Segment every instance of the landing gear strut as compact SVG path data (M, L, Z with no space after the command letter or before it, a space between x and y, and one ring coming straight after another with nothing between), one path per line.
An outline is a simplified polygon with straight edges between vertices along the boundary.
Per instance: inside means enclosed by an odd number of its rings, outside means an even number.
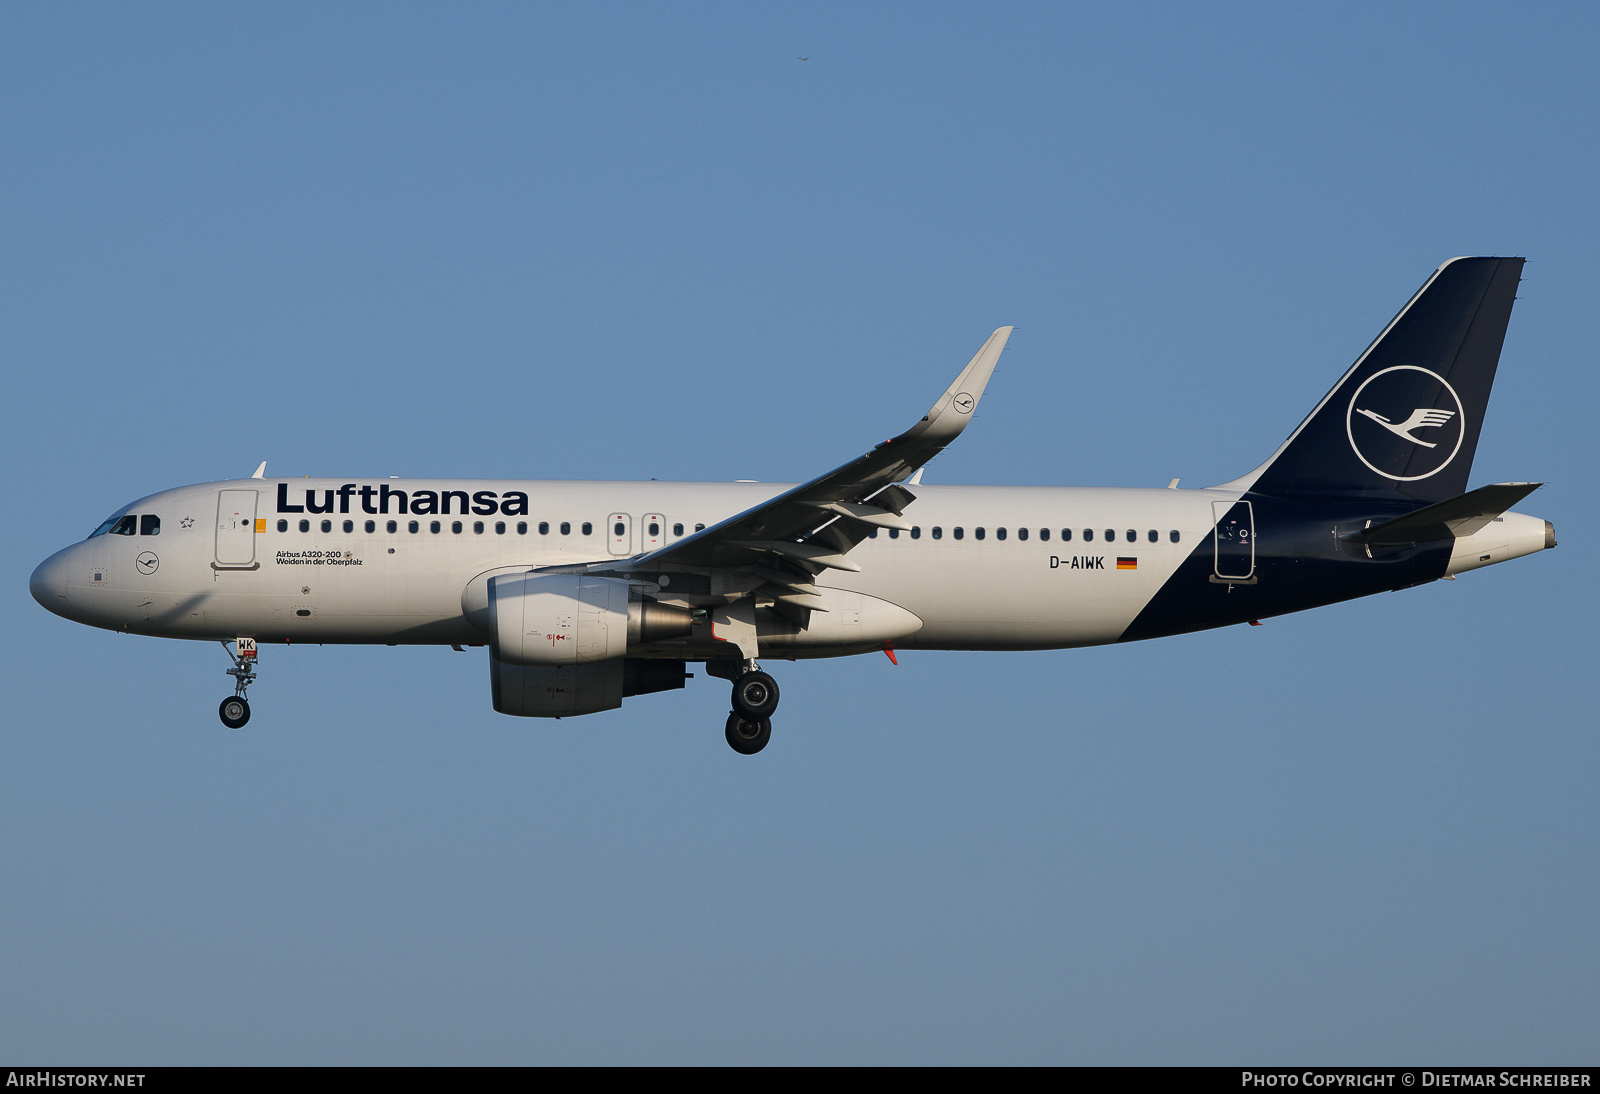
M247 687L257 678L254 669L256 651L254 639L241 639L237 641L238 654L230 650L227 642L221 643L234 665L224 673L236 678L236 695L224 699L219 706L219 718L227 728L236 730L242 728L249 720L251 711L246 697Z
M739 663L730 661L707 663L707 674L730 680L732 684L731 710L726 724L725 735L731 748L743 755L751 755L762 750L769 741L771 733L771 717L779 703L779 689L775 679L762 671L754 659Z

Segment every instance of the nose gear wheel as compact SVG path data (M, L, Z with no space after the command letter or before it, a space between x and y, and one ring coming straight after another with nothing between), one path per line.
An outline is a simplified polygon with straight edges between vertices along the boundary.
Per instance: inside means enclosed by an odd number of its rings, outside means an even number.
M227 728L236 730L242 728L248 721L250 717L250 710L248 702L242 697L235 696L226 698L219 704L219 717Z

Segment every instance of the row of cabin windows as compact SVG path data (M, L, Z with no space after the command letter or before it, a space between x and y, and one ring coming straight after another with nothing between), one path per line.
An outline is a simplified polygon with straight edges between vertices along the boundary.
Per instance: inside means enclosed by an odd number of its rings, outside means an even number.
M111 534L134 535L135 517L126 516L104 530ZM160 530L159 517L145 516L140 520L139 535L158 535ZM1081 541L1094 542L1098 533L1092 527L1081 530ZM1136 543L1139 539L1138 529L1127 529L1122 534L1127 543ZM1062 543L1074 540L1074 529L1062 528L1058 531ZM1118 530L1108 528L1103 531L1104 540L1109 543L1118 541ZM950 530L953 540L964 540L966 533L965 527L955 526ZM1017 528L1014 534L1019 541L1027 541L1032 533L1029 528ZM1041 528L1037 530L1037 538L1043 542L1052 539L1052 529ZM297 527L302 534L312 531L312 521L301 518ZM1150 544L1160 542L1160 532L1149 528L1145 537ZM442 521L429 521L428 531L434 535L443 531ZM492 526L495 534L507 534L508 522L498 521ZM410 520L405 530L413 534L421 532L421 521ZM973 539L986 540L987 529L980 526L972 529ZM1005 541L1010 533L1005 526L994 529L995 539ZM330 518L319 521L321 532L330 533L335 527ZM452 521L449 530L454 534L461 534L465 530L463 521ZM484 521L473 521L473 534L485 534L487 527ZM399 532L399 522L390 520L385 523L385 532L392 534ZM516 522L515 531L519 536L528 534L529 522ZM365 520L363 530L369 534L377 533L377 521ZM908 535L912 540L922 539L923 528L913 525ZM619 537L627 535L627 526L617 521L612 532ZM944 538L943 526L933 526L930 530L932 540ZM584 537L593 534L592 522L584 522L578 527ZM571 522L560 522L558 532L564 536L572 534ZM342 529L346 534L355 532L355 522L347 519L342 522ZM550 522L538 522L538 535L550 535ZM660 526L652 521L647 530L651 539L660 535ZM686 533L683 523L674 523L672 535L681 537ZM1181 541L1180 531L1174 529L1168 532L1169 541L1175 544ZM283 533L289 531L289 520L279 519L276 530ZM898 530L888 530L889 539L898 539L902 533ZM694 532L703 531L705 524L694 524ZM879 532L875 529L868 535L877 539Z
M334 521L323 518L320 522L320 531L330 534L334 529ZM312 521L301 518L298 522L298 531L305 533L312 531ZM493 533L503 535L508 531L507 522L498 521L493 524ZM385 531L391 534L399 532L399 521L389 520L385 522ZM473 521L472 529L473 534L484 534L487 528L484 521ZM449 529L454 535L464 532L464 521L452 521ZM550 522L538 522L537 529L538 535L549 535L551 530ZM528 535L529 523L524 521L515 524L515 534ZM435 520L428 523L428 531L436 535L442 531L442 522ZM561 522L558 527L559 533L564 536L572 534L572 523ZM354 533L356 521L346 519L342 523L343 533ZM377 521L365 520L364 531L369 534L377 533ZM421 522L412 520L407 523L407 531L414 534L421 531ZM593 534L592 522L583 522L580 526L580 534L586 536ZM279 532L289 532L290 522L280 518L276 524ZM653 538L660 535L660 525L651 521L648 534ZM682 537L685 533L683 523L674 523L673 534ZM627 535L626 526L619 521L614 532L619 536ZM694 532L703 531L705 524L694 524Z
M160 535L161 523L159 516L151 514L139 516L129 514L120 517L109 519L93 532L89 538L106 534L129 536L139 535L150 536Z
M1058 535L1063 543L1074 540L1074 528L1061 528ZM1127 543L1139 542L1139 531L1135 529L1126 529L1123 535ZM1096 529L1086 528L1081 530L1081 537L1084 542L1093 542L1096 538ZM1108 528L1103 531L1104 540L1109 543L1118 541L1117 529ZM953 540L965 539L966 530L959 525L950 529ZM1053 531L1048 528L1039 528L1036 535L1040 541L1050 541ZM1030 538L1031 530L1027 528L1016 528L1015 535L1019 541L1026 541ZM993 530L996 540L1006 540L1011 532L1003 526ZM976 527L971 531L975 540L984 540L988 534L985 527ZM1145 534L1149 543L1160 542L1160 532L1150 528ZM931 538L937 540L944 538L944 528L934 525L931 529ZM921 539L923 529L919 526L913 526L908 533L911 539ZM1174 529L1167 532L1170 543L1180 543L1180 532ZM892 529L887 531L888 538L898 539L901 534L900 530ZM880 532L876 528L869 533L869 538L878 538Z

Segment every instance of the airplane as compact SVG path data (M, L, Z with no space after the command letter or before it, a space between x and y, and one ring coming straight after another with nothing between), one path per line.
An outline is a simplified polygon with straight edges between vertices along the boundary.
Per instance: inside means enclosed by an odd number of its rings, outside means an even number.
M629 697L684 687L692 663L733 686L724 735L734 751L750 756L767 746L780 688L760 662L927 650L1038 650L1130 642L1244 623L1447 578L1556 546L1552 523L1509 510L1541 484L1521 481L1466 488L1524 259L1464 256L1442 264L1267 461L1241 478L1205 489L923 485L922 469L969 425L1013 328L998 328L917 424L830 472L800 484L330 478L266 479L264 462L252 477L163 490L118 509L86 539L49 556L32 574L29 591L45 609L73 621L125 633L221 642L236 686L218 709L226 727L244 727L261 645L283 643L423 644L488 648L492 706L501 714L554 719L616 709Z

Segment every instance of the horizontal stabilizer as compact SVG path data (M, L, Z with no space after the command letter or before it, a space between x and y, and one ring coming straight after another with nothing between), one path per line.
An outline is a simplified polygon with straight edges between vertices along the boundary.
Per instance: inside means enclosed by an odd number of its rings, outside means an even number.
M1427 542L1472 535L1537 489L1542 483L1503 483L1489 485L1432 505L1358 533L1350 538L1359 543L1378 544L1401 544Z

